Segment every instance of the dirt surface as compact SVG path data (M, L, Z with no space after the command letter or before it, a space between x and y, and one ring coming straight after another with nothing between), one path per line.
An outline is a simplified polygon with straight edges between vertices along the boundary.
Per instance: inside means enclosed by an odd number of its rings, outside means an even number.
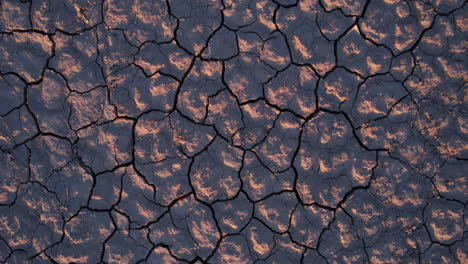
M0 263L340 263L468 263L468 165L468 109L467 86L468 8L463 0L141 0L0 0Z

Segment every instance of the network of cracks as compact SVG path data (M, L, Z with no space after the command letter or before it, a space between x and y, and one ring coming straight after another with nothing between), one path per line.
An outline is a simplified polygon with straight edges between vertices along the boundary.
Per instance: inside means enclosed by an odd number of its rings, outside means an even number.
M467 164L468 155L467 74L468 18L464 0L182 0L124 1L117 0L39 1L1 0L0 9L0 263L408 263L468 263Z

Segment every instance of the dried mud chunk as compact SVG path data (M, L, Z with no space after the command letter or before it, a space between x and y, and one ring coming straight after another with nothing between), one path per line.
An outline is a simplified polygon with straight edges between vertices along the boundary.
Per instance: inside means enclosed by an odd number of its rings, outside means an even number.
M290 54L287 44L283 35L278 33L274 33L268 40L266 40L260 53L260 60L267 65L271 66L273 68L278 71L284 70L291 63Z
M340 111L342 104L349 100L353 99L355 92L358 88L362 80L358 75L350 72L342 68L336 68L320 81L317 91L318 98L318 102L319 106L328 109L335 111Z
M170 124L173 131L174 137L175 142L179 145L181 149L186 155L193 156L201 152L212 140L216 134L214 129L210 126L202 125L195 124L185 117L176 112L170 115Z
M343 207L350 215L353 225L356 229L357 237L364 240L370 244L377 242L381 236L385 236L387 230L386 221L384 221L388 218L389 212L388 208L383 204L371 193L364 190L359 190L355 192L344 202Z
M48 36L42 34L31 32L15 32L11 34L2 35L0 42L0 72L16 72L28 82L32 82L39 81L46 65L48 59L52 54L52 43Z
M446 14L452 12L457 9L462 8L464 5L464 1L458 0L443 0L445 1L439 0L431 0L428 2L432 4L430 5L435 7L435 8L438 12Z
M18 77L12 74L6 75L0 75L0 100L3 104L0 104L0 116L4 116L9 112L18 107L23 103L24 99L24 90L26 86Z
M343 13L336 9L330 12L324 11L320 8L317 17L317 24L322 33L330 40L336 40L354 23L355 19L354 17L346 17Z
M70 113L70 106L66 99L70 93L68 89L65 80L59 75L51 71L47 70L44 75L44 80L38 85L33 85L28 91L28 103L32 111L36 117L40 128L42 132L51 132L66 137L73 138L74 134L67 121Z
M292 58L294 62L304 64L306 63L311 65L319 74L323 75L332 69L335 64L334 46L332 41L330 41L323 36L318 25L312 21L316 20L316 14L312 15L308 12L302 12L299 7L292 7L294 8L283 9L279 9L276 20L279 28L284 34L286 34L289 45L291 52Z
M452 108L462 104L465 99L466 89L465 84L467 80L466 76L468 72L466 68L463 64L466 60L455 60L450 58L450 56L429 56L421 50L417 50L415 53L416 66L412 75L406 80L405 85L407 89L411 91L413 99L417 101L427 100L428 99L440 105Z
M192 259L198 256L205 259L215 248L220 238L220 234L212 215L211 210L207 206L196 201L193 196L189 196L180 200L176 204L171 207L170 214L166 214L159 222L151 226L151 230L150 237L152 242L156 244L162 243L168 245L172 253L179 258Z
M101 123L115 119L115 108L108 102L108 90L104 87L99 87L82 94L75 92L70 93L67 99L71 108L71 112L69 118L70 127L75 130L77 130L95 123Z
M394 107L387 117L373 121L358 128L356 131L357 136L361 138L363 144L372 149L388 149L390 154L402 161L418 172L432 177L443 162L442 158L433 145L427 144L427 140L421 134L414 126L414 121L418 111L417 107L412 100L405 98Z
M24 106L11 112L5 117L0 116L0 148L5 149L11 148L15 146L23 143L35 136L38 132L35 121L32 116L25 106Z
M28 15L30 3L26 2L22 2L15 0L6 0L1 2L0 21L0 31L5 32L5 31L20 30L25 30L32 27L28 19Z
M280 107L281 108L290 110L305 117L313 113L316 108L316 99L314 91L315 91L316 83L318 78L310 67L302 67L292 66L280 73L267 84L264 86L266 98L269 102Z
M243 0L239 1L235 0L226 0L225 4L227 8L223 10L225 19L225 23L228 27L237 29L241 32L256 32L263 38L267 38L276 28L274 21L273 23L274 11L277 6L273 1L263 0Z
M274 125L277 119L278 119L279 111L273 108L268 106L262 99L258 101L253 103L246 104L241 106L243 121L244 126L237 131L233 137L233 144L236 146L240 146L247 149L251 149L265 140L268 135L269 131Z
M143 1L139 0L135 1L122 1L110 0L104 2L104 20L109 27L123 29L127 35L129 40L138 46L147 41L165 42L164 41L172 40L177 23L175 18L169 15L169 7L167 6L165 1Z
M172 75L181 80L183 76L188 69L192 60L190 56L174 42L166 43L160 45L152 42L147 42L141 46L135 58L135 64L142 68L146 75L153 75L159 72Z
M288 230L290 223L290 219L298 203L298 202L293 192L282 192L284 193L274 195L267 198L257 203L255 207L255 216L262 220L267 225L276 232L285 232Z
M365 263L367 260L367 255L363 247L363 244L357 235L356 230L352 225L352 219L340 209L336 213L335 219L332 223L329 229L324 231L318 251L330 262L335 263Z
M179 82L172 78L163 75L157 74L147 78L138 68L132 66L124 69L113 75L108 77L108 79L111 83L109 88L110 92L110 101L117 107L118 114L136 117L147 110L154 109L162 111L168 111L173 108L176 94L179 84Z
M123 170L122 181L122 189L118 191L119 199L116 208L130 219L130 228L137 228L148 225L150 223L156 220L167 210L154 201L154 187L147 183L145 178L138 175L136 173L130 166Z
M308 247L315 248L317 247L320 235L324 229L328 227L329 223L333 217L333 212L330 210L324 209L314 205L308 206L299 205L293 213L291 220L291 225L289 229L291 236L294 241L299 243Z
M173 136L171 127L169 122L169 118L164 114L159 112L151 112L140 117L135 126L135 160L137 163L147 163L161 161L170 158L174 158L179 154L176 145L176 141Z
M336 9L341 9L346 15L357 16L361 15L364 8L366 4L364 0L357 0L359 1L351 0L324 0L320 2L322 2L324 6L326 11L330 11Z
M428 250L424 252L421 258L421 259L424 263L433 264L439 263L444 264L455 263L457 262L453 255L448 248L441 245L433 244Z
M270 67L261 62L257 57L247 54L241 54L225 62L225 71L224 78L229 88L236 96L240 102L245 102L249 100L253 100L263 96L263 83L265 83L274 75L275 71Z
M450 251L457 261L461 263L468 258L467 242L468 241L465 240L457 242L450 247Z
M462 55L463 46L466 41L463 39L466 34L466 30L462 29L454 20L444 17L437 17L433 27L424 34L419 44L413 52L416 64L413 75L409 78L405 84L412 92L414 100L419 100L430 99L430 100L451 108L463 103L465 91L465 84L467 80L466 57Z
M306 251L303 259L304 263L310 263L323 264L327 263L327 261L324 257L320 255L318 251L311 249L306 249Z
M146 231L140 230L136 231L132 230L131 234L126 234L126 231L118 231L106 242L105 247L105 252L103 260L109 263L136 263L141 260L145 259L152 246L151 245L146 238Z
M91 167L97 173L112 169L118 165L130 162L131 158L132 138L131 132L133 122L125 119L119 119L99 126L95 125L91 126L79 131L78 135L80 138L78 142L78 152L86 165Z
M437 191L445 197L458 200L462 202L466 203L468 198L468 185L466 176L468 172L465 162L456 160L452 160L446 162L442 167L434 178L434 183Z
M372 169L375 165L375 153L364 149L359 145L353 135L352 129L345 118L340 115L333 115L324 113L320 113L318 116L312 119L305 124L304 131L301 138L301 146L294 163L298 173L297 189L302 200L307 204L315 202L329 206L334 207L342 200L344 195L354 187L366 185L371 177Z
M419 236L420 231L404 233L399 230L390 230L368 249L369 255L369 259L371 263L418 263L420 256L423 252L422 240L428 239L427 236Z
M225 27L221 27L216 33L214 33L213 37L209 40L207 48L202 52L202 57L210 59L224 60L232 58L238 54L238 49L236 36L234 32L230 30Z
M390 51L381 46L376 46L369 41L365 40L360 34L357 26L355 26L344 35L338 42L337 47L338 65L343 66L352 71L359 73L362 77L367 77L374 74L387 72L389 69L392 57Z
M0 0L0 262L13 263L254 263L464 263L468 256L465 236L468 232L466 162L468 158L467 72L466 39L468 31L467 7L462 0L397 1L393 0L169 0L104 1Z
M407 166L390 158L389 156L381 154L379 157L379 165L374 171L374 180L371 186L371 192L385 204L395 209L401 210L399 213L402 218L406 214L402 211L420 212L428 200L428 196L432 191L432 185L429 179L421 175L417 174L414 170ZM408 221L406 224L411 225L413 221Z
M179 22L176 37L179 43L192 54L198 54L206 47L209 36L220 26L222 17L222 5L220 0L197 0L193 1L175 0L170 0L169 3L171 7L172 14L179 18Z
M236 29L241 27L246 26L256 21L255 16L256 6L252 5L252 1L246 0L241 0L237 1L233 0L226 0L225 3L226 8L223 11L224 19L225 19L224 23L231 28L236 28Z
M424 100L418 104L419 110L414 123L413 124L419 133L435 147L436 147L436 153L445 158L462 157L468 155L468 146L464 143L466 135L463 130L462 125L460 125L460 119L463 115L458 116L456 112L452 112L449 108L434 103L428 100Z
M56 32L57 28L70 33L78 33L101 22L101 3L96 1L87 0L71 1L68 0L59 2L51 0L45 1L32 1L31 8L31 17L34 28L37 29L48 32Z
M206 202L212 202L218 200L230 199L236 195L240 188L241 184L238 175L238 171L242 164L242 151L229 145L229 144L222 139L218 137L213 142L206 151L195 157L190 174L191 181L193 185L196 197Z
M181 85L177 100L177 109L183 114L189 117L196 122L202 122L207 113L206 107L208 103L208 98L214 95L225 87L221 80L222 72L222 64L218 62L205 61L197 60L193 66L188 76Z
M249 224L241 233L247 238L249 244L249 248L251 249L253 255L259 259L263 259L269 256L274 248L275 242L274 243L275 234L268 229L265 225L254 218Z
M244 163L241 171L239 172L243 182L243 189L252 200L257 201L266 197L272 193L278 193L285 190L293 190L294 174L292 169L280 173L276 173L263 166L257 156L252 152L247 152L244 157Z
M36 181L46 184L52 174L56 171L60 171L72 161L72 144L65 139L52 136L39 136L32 141L28 142L27 146L31 151L29 166L31 173L31 178Z
M391 49L394 54L399 54L412 48L416 43L425 29L430 26L421 22L418 18L417 5L410 2L398 1L389 1L379 0L370 2L366 10L365 16L359 20L360 30L369 38L377 43L385 45Z
M145 163L137 163L136 166L138 170L151 185L155 186L155 193L154 198L156 202L162 205L167 206L173 202L177 198L190 192L191 190L187 176L190 163L189 159L178 156L176 157L170 157L164 160Z
M290 236L287 234L277 235L274 243L275 246L270 256L264 260L257 261L260 263L265 264L268 263L300 263L302 256L304 248L291 241Z
M67 218L74 214L82 207L87 205L87 201L93 184L93 179L91 175L74 157L71 143L64 139L51 136L39 136L32 141L27 143L27 147L32 151L29 157L30 180L39 183L53 193L58 201L67 209L62 215Z
M391 76L387 75L380 75L378 76L368 78L365 82L360 85L355 98L351 98L354 100L348 100L343 104L341 108L351 115L351 118L355 126L359 126L364 123L378 119L388 115L389 111L404 97L409 95L401 83L395 82Z
M10 204L16 199L17 195L17 190L20 186L20 184L26 182L28 179L28 160L29 150L24 146L22 146L9 153L0 152L0 175L3 175L0 178L0 204Z
M464 231L464 207L459 203L450 201L438 200L439 199L431 201L424 211L424 217L427 229L430 235L431 239L445 245L451 244L462 239Z
M66 223L64 230L64 240L59 244L51 248L48 253L56 261L61 262L90 263L88 262L96 263L100 261L101 253L105 246L104 242L113 234L115 228L114 227L109 213L105 212L95 212L84 209Z
M221 241L218 249L211 260L215 263L252 263L253 261L246 238L239 235L224 237Z
M161 261L163 261L163 263L170 264L177 264L181 262L175 259L168 248L161 246L157 246L159 247L154 248L147 258L147 263L157 263Z
M187 175L191 160L184 155L193 155L202 150L214 138L214 132L211 128L199 125L195 125L173 112L172 116L167 118L165 114L156 112L150 112L139 119L135 127L135 166L156 188L155 200L159 203L166 205L170 204L173 200L180 196L189 192L190 188Z
M3 208L0 212L0 235L10 246L14 250L24 250L26 254L30 257L46 249L53 244L60 241L63 222L62 213L64 209L53 194L48 191L35 182L34 184L26 184L21 187L18 192L18 198L13 206Z
M300 121L293 115L288 112L283 112L275 123L275 125L271 130L265 140L254 148L255 154L256 152L263 164L275 172L280 172L287 169L291 166L293 156L298 144L299 134L301 129L300 126Z
M92 191L92 196L90 197L89 206L91 208L104 210L109 209L116 205L119 201L121 199L120 192L122 189L123 174L124 176L126 172L125 169L118 169L117 171L100 174L95 177L95 183Z
M55 47L55 55L50 61L50 66L63 74L71 90L79 92L85 92L105 83L103 76L102 70L96 60L98 55L97 44L97 35L94 29L75 36L69 36L58 32L54 37Z
M236 37L237 35L238 46L240 54L235 57L241 57L245 55L257 56L258 57L259 56L264 44L265 40L255 32L251 32L247 31L248 32L237 32Z
M127 40L123 31L119 30L111 30L103 25L96 27L98 44L97 44L99 55L96 61L100 66L105 76L111 75L127 67L133 63L135 54L138 52L138 48L131 45ZM113 81L107 80L107 84L111 85Z
M233 97L226 89L214 97L209 98L209 103L207 117L205 123L208 124L214 125L219 133L224 137L230 140L234 134L240 129L244 127L244 125L242 122L242 114L235 97Z
M214 203L212 206L214 210L217 221L223 234L231 234L238 233L251 219L253 210L253 206L244 194L241 192L239 195L231 200L223 201Z
M67 164L59 170L54 172L44 183L48 188L50 190L55 192L59 201L69 210L64 216L69 217L77 212L82 207L86 206L90 195L93 183L93 177L79 162L75 161L67 162Z
M390 75L391 73L392 77L401 82L405 80L412 72L413 69L415 65L414 59L411 53L410 52L406 52L394 58L393 58L390 70Z

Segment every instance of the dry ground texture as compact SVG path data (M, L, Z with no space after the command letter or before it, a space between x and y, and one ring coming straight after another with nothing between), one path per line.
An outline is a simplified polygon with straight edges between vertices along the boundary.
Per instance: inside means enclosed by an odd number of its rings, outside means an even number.
M468 263L468 165L468 102L467 87L468 6L461 0L59 0L0 0L0 263L312 263Z

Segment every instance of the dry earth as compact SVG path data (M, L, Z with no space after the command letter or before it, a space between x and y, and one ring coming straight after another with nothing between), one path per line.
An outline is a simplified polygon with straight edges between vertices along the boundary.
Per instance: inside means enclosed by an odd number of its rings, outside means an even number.
M429 263L468 263L468 165L468 108L467 87L468 8L464 0L220 0L0 0L0 262L5 263Z

